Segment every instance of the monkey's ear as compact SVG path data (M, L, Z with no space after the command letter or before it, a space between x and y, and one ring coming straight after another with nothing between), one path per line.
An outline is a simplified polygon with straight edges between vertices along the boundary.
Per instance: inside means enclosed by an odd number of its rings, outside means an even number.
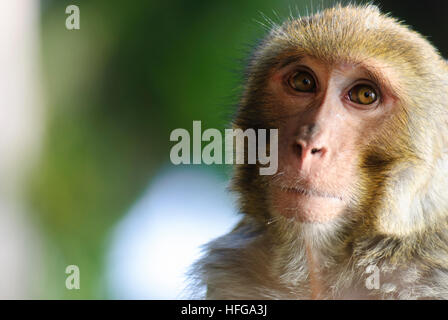
M389 199L385 199L384 205L378 213L378 215L375 228L378 233L390 236L401 237L406 236L414 232L424 229L426 223L421 203L413 197L415 194L413 189L410 185L403 183L402 187L389 191L393 198ZM402 188L402 191L397 191Z
M412 233L419 232L429 227L437 225L438 221L444 221L447 217L448 213L445 208L448 208L448 197L444 195L448 189L448 179L446 179L446 170L448 167L448 156L445 156L425 170L421 168L417 171L410 169L406 172L403 172L392 184L388 186L386 192L389 196L385 197L378 214L376 222L376 230L383 234L401 237L406 236Z

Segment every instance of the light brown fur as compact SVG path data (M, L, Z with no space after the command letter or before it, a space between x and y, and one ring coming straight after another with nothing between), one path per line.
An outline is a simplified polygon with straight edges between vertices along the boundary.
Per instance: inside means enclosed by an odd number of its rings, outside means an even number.
M359 162L360 178L356 185L356 193L345 215L329 223L303 223L273 214L268 209L266 191L270 179L259 175L256 165L238 165L231 188L240 195L240 210L245 215L232 232L208 244L205 256L193 268L198 287L206 286L208 299L378 299L448 299L448 112L448 66L430 43L417 33L388 16L381 14L375 6L336 6L311 16L288 20L282 26L275 26L256 50L248 67L244 92L234 124L237 128L275 128L277 117L274 107L259 109L259 104L268 105L274 99L262 93L272 69L286 60L306 55L327 63L346 62L373 65L388 73L388 87L396 100L397 112L384 123L376 136L363 151ZM373 265L380 269L380 289L366 289L367 268Z

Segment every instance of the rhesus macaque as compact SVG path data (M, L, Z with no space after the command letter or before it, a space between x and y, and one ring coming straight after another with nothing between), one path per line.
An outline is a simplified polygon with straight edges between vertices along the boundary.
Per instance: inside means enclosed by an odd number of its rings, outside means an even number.
M443 299L448 297L448 66L433 46L421 36L393 18L382 14L376 6L343 6L339 5L307 17L292 18L272 30L256 49L247 68L244 90L233 125L237 128L278 128L278 172L273 175L259 175L258 165L236 165L232 188L238 195L243 218L233 231L208 244L206 254L195 266L196 275L207 289L207 299Z

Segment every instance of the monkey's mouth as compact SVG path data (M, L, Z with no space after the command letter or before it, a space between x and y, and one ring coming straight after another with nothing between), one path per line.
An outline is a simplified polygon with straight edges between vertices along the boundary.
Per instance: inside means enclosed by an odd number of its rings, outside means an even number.
M319 191L311 188L293 187L284 187L283 190L289 193L291 193L303 195L307 197L316 197L333 199L341 201L344 199L340 196L324 192Z

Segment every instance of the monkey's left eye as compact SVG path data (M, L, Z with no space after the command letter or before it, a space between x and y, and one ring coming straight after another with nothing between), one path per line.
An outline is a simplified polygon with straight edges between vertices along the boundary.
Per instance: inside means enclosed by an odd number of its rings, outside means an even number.
M288 81L289 84L294 90L302 92L312 92L316 89L316 84L313 76L309 73L304 71L300 71L293 74Z
M350 90L348 94L350 100L358 104L368 105L373 103L377 100L378 96L377 92L376 91L372 86L364 84L359 84L361 85L357 85Z

